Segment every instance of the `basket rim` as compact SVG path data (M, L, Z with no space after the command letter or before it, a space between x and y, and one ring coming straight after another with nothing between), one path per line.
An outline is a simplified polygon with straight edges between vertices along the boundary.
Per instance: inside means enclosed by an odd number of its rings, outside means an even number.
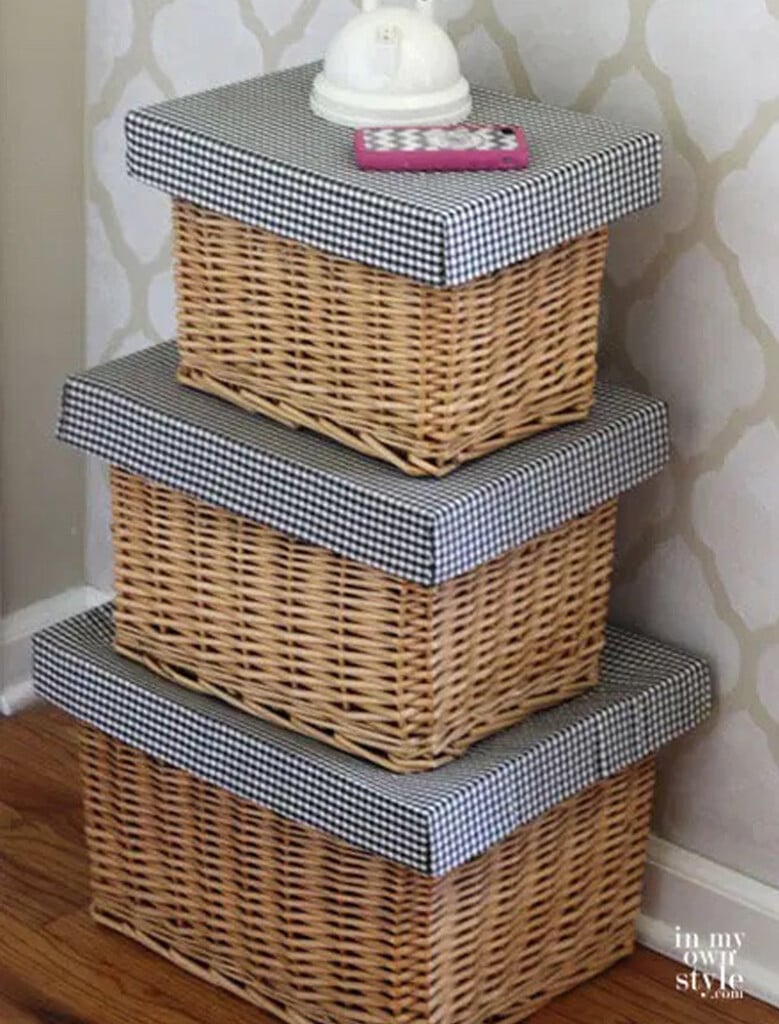
M73 715L120 740L300 822L318 827L376 854L434 876L447 873L576 792L651 753L705 719L712 707L712 681L706 663L655 641L615 627L609 627L600 685L589 695L547 711L478 745L456 762L423 775L397 775L165 681L114 652L111 605L107 605L40 633L34 640L34 674L38 693ZM300 787L289 784L295 779L306 780Z
M602 381L596 388L596 402L589 419L517 443L464 466L444 479L411 479L393 467L308 432L297 431L178 385L176 345L166 343L71 377L64 388L58 433L59 439L139 475L409 581L432 587L467 571L627 491L662 469L670 454L667 404Z
M532 158L528 170L508 177L497 175L443 176L427 183L421 200L418 185L401 176L382 175L379 180L356 169L347 132L314 116L308 98L320 61L130 111L126 121L128 169L131 176L149 186L328 251L436 286L459 285L656 203L660 199L662 140L655 132L473 86L474 118L485 123L520 123L527 134ZM503 219L524 229L504 232L493 245L482 242ZM297 123L298 132L280 133L280 123ZM602 183L605 167L610 187L593 187L593 178ZM344 209L354 230L344 232ZM473 236L481 236L482 244L473 245ZM300 202L289 203L290 191Z

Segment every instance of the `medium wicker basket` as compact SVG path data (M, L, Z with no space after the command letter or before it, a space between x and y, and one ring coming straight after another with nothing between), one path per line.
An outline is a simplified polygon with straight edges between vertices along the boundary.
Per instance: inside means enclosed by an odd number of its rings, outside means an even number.
M435 288L294 242L180 200L173 201L180 381L293 426L307 427L416 475L443 475L461 463L553 426L586 418L593 400L601 284L607 245L605 228L460 287Z
M433 768L462 754L471 744L517 722L533 712L575 696L596 684L605 628L614 542L616 502L610 502L458 578L432 588L402 580L118 469L111 470L116 581L116 648L165 678L221 698L257 716L314 737L402 773Z
M647 759L586 790L521 828L483 855L437 879L359 850L308 826L297 824L156 760L89 727L82 727L82 757L94 919L135 939L184 968L294 1024L510 1024L632 952L640 898L653 788L653 759Z

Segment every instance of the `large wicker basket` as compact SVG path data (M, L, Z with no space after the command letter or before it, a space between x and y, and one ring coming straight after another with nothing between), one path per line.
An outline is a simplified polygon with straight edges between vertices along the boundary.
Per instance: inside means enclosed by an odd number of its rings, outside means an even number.
M294 1024L514 1024L557 995L601 971L631 952L639 906L653 786L653 760L649 758L586 790L521 828L484 854L440 878L427 877L289 820L162 763L89 727L83 727L82 754L94 919L139 941L184 968Z
M595 685L603 643L613 554L616 502L610 502L470 572L432 588L405 581L115 468L112 472L113 524L116 572L116 648L170 680L219 697L255 715L309 735L400 772L430 769L458 756L477 741Z
M444 475L458 464L553 426L585 418L593 402L600 293L607 243L606 228L459 287L435 288L294 242L180 200L173 201L180 381L291 425L310 428L417 475Z

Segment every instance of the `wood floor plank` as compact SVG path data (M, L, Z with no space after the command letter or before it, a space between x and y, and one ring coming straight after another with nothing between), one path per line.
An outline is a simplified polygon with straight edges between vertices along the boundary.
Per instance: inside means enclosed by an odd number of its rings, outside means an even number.
M572 1018L561 1010L557 1005L557 1000L537 1012L528 1019L527 1024L573 1024L577 1024ZM613 1024L613 1022L604 1022L604 1024Z
M708 998L703 1000L691 993L690 998L706 1004L708 1019L713 1023L723 1020L737 1024L776 1024L779 1020L779 1010L764 1003L747 997L739 999ZM630 972L637 974L641 977L675 987L676 975L685 970L684 966L652 952L639 948L630 963ZM738 972L738 962L734 969Z
M21 1006L15 1005L8 1001L0 993L0 1024L47 1024L40 1016L34 1016Z
M552 1024L552 1013L556 1014L568 1024L662 1024L679 1024L686 1019L686 1007L682 1000L674 1000L677 1015L664 1016L650 1000L638 1001L628 998L623 990L625 975L630 969L633 957L617 965L601 976L556 999L549 1007L531 1018L532 1024ZM670 994L674 997L679 996L672 989ZM698 1024L692 1018L689 1024Z
M0 830L1 830L19 825L24 820L22 815L14 808L4 803L0 802Z
M550 1005L528 1018L527 1024L572 1024L572 1019L568 1016L563 1015L554 1005Z
M0 815L0 905L5 913L28 925L40 927L55 918L84 906L89 899L86 851L84 847L78 776L76 766L75 734L67 719L57 713L37 709L28 715L0 722L0 786L6 799L14 801L12 808L4 801Z
M5 914L31 926L41 927L52 920L87 905L89 898L87 857L83 846L67 840L47 822L33 817L27 817L19 824L0 829L0 906Z
M83 905L87 899L87 867L82 835L76 735L72 722L52 709L37 709L14 719L0 721L0 1024L272 1024L263 1012L191 976L129 940L93 923ZM749 998L732 1002L707 1001L675 990L675 977L680 969L674 962L642 949L599 978L562 997L530 1018L537 1024L779 1024L779 1011Z
M15 718L0 718L0 801L22 809L33 811L45 810L47 804L34 802L41 781L46 781L45 800L50 799L53 794L68 802L78 802L78 756L77 731L72 721L61 712L49 707L37 707Z
M585 1002L577 1006L578 1024L600 1024L604 1021L615 1022L625 1020L639 1024L654 1024L657 1020L667 1024L721 1024L732 1020L730 1003L702 999L694 993L676 991L675 979L679 969L674 962L639 949L635 955L589 984ZM561 1000L562 1004L574 999L576 994L572 993ZM779 1019L778 1011L772 1010L774 1023ZM756 1012L761 1005L749 999Z
M78 764L77 733L72 722L62 713L54 709L36 708L26 714L12 719L0 719L0 805L12 808L16 815L42 819L65 839L79 846L83 846L83 819ZM0 825L9 823L0 817Z
M85 1024L267 1024L273 1023L259 1010L178 969L137 944L93 923L85 910L64 917L44 929L34 929L12 921L0 934L0 988L29 1013L51 1021Z
M9 1005L20 1018L21 1024L92 1024L92 1022L72 1015L58 1005L56 998L50 998L48 994L44 994L35 987L15 975L9 966L0 959L0 1009ZM5 1024L5 1019L0 1016L0 1023Z

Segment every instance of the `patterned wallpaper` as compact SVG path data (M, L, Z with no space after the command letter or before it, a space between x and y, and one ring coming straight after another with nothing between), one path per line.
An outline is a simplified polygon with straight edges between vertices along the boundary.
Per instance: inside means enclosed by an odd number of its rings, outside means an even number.
M716 666L721 705L714 721L691 740L677 745L663 760L655 829L671 840L779 887L779 287L779 0L441 0L440 6L473 81L653 128L666 138L665 200L660 208L615 227L609 258L604 354L612 375L670 401L675 455L671 470L624 502L614 615L708 656ZM112 358L174 334L167 199L127 180L123 164L122 120L128 107L320 57L326 41L354 9L349 0L89 0L88 358L91 363ZM89 570L94 584L110 585L105 473L90 467Z

